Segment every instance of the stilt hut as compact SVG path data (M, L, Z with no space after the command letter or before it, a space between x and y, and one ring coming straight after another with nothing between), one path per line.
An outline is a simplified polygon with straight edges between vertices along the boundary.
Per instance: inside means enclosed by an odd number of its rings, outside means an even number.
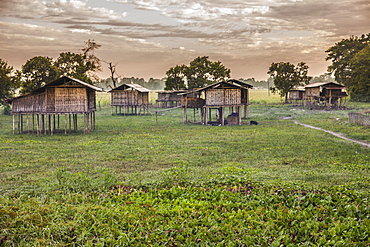
M149 94L150 90L138 84L122 84L122 85L108 92L111 93L111 97L112 115L122 114L124 115L131 114L136 115L140 114L146 110L148 110L149 100Z
M58 79L42 87L35 90L28 94L22 95L6 101L12 105L13 123L13 133L15 133L18 126L18 133L22 133L25 131L28 133L46 134L48 133L53 134L55 131L63 129L66 134L71 131L77 131L78 124L77 115L82 113L84 117L84 133L87 133L95 129L95 122L96 100L95 91L103 91L102 89L89 84L74 78L66 76L63 76ZM18 114L18 121L15 119Z
M289 103L292 103L294 105L303 105L303 100L305 97L305 88L303 87L298 87L289 91L289 99L288 97Z
M194 120L195 118L195 109L200 109L200 118L202 124L221 125L241 125L242 107L244 107L244 117L248 118L249 93L248 89L253 87L252 86L243 82L232 79L227 81L215 83L206 87L195 90L192 92L183 93L182 105L184 109L184 122L188 122L187 111L188 108L194 108ZM225 116L225 115L229 109L229 114L226 120Z
M158 96L156 102L158 103L159 107L176 107L181 104L182 96L183 95L178 95L187 91L185 90L178 90L176 91L163 91L157 92Z
M347 95L345 86L337 83L331 82L315 82L317 83L312 83L305 86L305 94L304 105L313 108L338 109L345 108Z

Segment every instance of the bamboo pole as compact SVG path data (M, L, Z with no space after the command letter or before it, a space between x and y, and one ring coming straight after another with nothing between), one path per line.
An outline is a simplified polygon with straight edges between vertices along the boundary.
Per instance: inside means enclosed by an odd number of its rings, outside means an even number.
M241 113L241 106L239 106L237 107L238 115L238 125L241 125L241 116L242 118Z
M27 114L26 121L27 129L27 133L30 134L30 130L29 121L29 114Z
M225 113L224 107L220 107L220 113L221 117L220 115L221 119L221 125L224 126L225 119L224 116L224 111Z
M39 118L39 114L36 114L36 129L37 135L40 135L40 131L39 120L40 116Z
M13 113L12 117L13 129L13 136L15 133L15 116Z
M54 133L54 124L55 120L54 115L50 115L49 118L49 123L50 135L53 135Z
M67 114L64 115L64 121L65 119L64 124L64 130L66 136L67 134L67 125L68 127L67 118Z

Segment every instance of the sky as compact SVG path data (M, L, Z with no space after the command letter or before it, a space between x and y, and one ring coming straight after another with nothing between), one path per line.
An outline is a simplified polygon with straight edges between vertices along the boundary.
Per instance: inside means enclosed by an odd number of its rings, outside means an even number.
M189 63L198 56L208 56L211 61L219 61L231 70L231 77L236 79L243 78L254 78L258 80L266 80L269 66L274 62L289 62L295 64L305 62L309 67L309 75L316 76L325 73L331 62L325 60L326 55L325 51L336 43L353 35L357 36L370 33L370 0L364 0L188 0L0 0L0 58L18 70L31 58L37 56L47 56L56 59L61 52L81 53L86 41L90 39L102 46L94 54L102 60L102 71L97 74L101 79L109 77L108 63L116 64L116 71L120 77L163 78L168 69L175 66Z

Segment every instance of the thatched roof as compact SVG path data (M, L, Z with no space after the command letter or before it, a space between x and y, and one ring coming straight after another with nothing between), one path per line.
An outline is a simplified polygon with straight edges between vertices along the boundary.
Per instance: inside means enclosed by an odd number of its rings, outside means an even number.
M340 89L345 88L345 86L338 83L332 82L316 82L314 83L313 83L305 85L305 88L309 88L322 87L327 87L335 89Z
M109 92L121 90L136 90L143 93L146 92L150 92L152 91L138 84L123 84L119 86L107 92Z
M71 85L69 86L77 85L75 86L81 85L92 89L96 91L102 91L104 90L100 88L92 85L88 83L82 81L78 79L67 76L63 76L45 85L44 86L34 90L32 92L18 96L18 97L11 98L6 100L7 103L10 103L15 99L21 98L30 95L38 94L44 92L47 87L52 87L64 85Z
M205 87L193 90L191 90L187 92L179 94L180 95L190 94L196 92L200 92L210 88L217 89L217 88L228 87L246 89L254 87L251 85L235 79L230 79L226 81L218 82L214 83Z

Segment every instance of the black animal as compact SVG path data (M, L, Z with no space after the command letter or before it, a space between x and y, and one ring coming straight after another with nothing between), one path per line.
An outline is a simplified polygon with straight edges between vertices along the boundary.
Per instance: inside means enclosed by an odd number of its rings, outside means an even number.
M258 125L258 122L256 121L250 121L250 125Z

